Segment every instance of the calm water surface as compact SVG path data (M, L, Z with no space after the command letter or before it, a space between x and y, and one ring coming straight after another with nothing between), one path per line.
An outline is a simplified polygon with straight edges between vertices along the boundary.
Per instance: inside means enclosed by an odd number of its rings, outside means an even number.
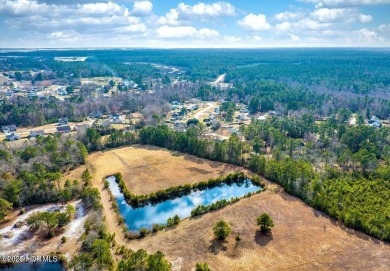
M191 211L199 205L209 205L217 201L225 199L228 200L234 197L241 197L250 192L255 192L261 190L262 188L254 184L249 180L246 181L240 184L235 183L231 185L224 184L207 190L193 192L190 194L173 200L169 200L153 205L149 205L138 208L134 208L127 204L122 193L121 193L118 185L115 181L115 176L107 177L107 181L109 182L111 191L118 204L120 213L124 219L129 230L138 230L141 228L151 228L153 224L165 225L168 218L177 215L182 219L191 216Z

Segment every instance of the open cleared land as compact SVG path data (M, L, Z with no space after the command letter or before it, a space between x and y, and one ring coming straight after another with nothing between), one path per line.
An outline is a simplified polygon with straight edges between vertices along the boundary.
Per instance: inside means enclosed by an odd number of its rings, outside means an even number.
M240 168L217 162L213 162L187 155L152 147L135 146L91 154L88 159L94 176L94 185L102 189L102 198L108 231L115 233L118 245L124 244L133 249L146 248L149 252L162 251L174 265L174 270L191 270L197 262L206 261L215 270L388 270L390 266L390 246L359 232L345 228L334 220L309 207L299 200L285 193L276 185L271 184L267 191L224 208L198 217L184 220L175 228L138 240L129 241L124 239L107 193L102 187L102 177L121 171L128 187L134 193L143 194L176 185L196 182L223 175ZM219 219L225 219L232 225L233 233L224 244L213 240L212 227ZM275 225L272 236L264 236L258 233L255 219L263 212L268 212L273 218ZM243 239L237 244L234 237L238 231Z
M195 183L227 174L239 170L238 167L217 162L214 162L175 152L171 152L157 147L143 147L136 146L132 147L121 148L104 152L99 152L91 154L88 159L93 168L96 181L101 182L102 178L116 173L121 172L129 190L136 194L144 194L171 187L179 184L190 183Z

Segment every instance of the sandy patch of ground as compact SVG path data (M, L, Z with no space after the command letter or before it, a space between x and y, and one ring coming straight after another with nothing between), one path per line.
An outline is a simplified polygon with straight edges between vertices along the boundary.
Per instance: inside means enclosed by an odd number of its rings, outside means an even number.
M0 242L0 247L1 255L20 255L26 253L30 253L38 255L47 255L52 252L60 251L69 257L81 248L81 244L78 240L84 231L84 223L87 217L87 213L80 200L69 203L76 207L76 214L70 223L64 227L64 231L60 234L50 239L41 238L35 233L31 233L28 226L24 224L20 227L15 227L15 224L19 222L25 222L28 217L35 212L39 211L43 212L46 211L63 210L66 205L62 205L58 203L54 204L38 205L31 207L23 215L15 216L16 212L8 216L9 222L1 227L0 232L3 236L3 238ZM60 243L63 236L67 236L67 242L64 244Z
M175 270L191 270L197 262L206 261L215 270L390 270L390 249L389 245L350 229L346 229L334 220L309 207L299 200L285 193L273 183L270 190L221 209L196 218L185 219L177 227L140 240L129 241L124 239L106 190L102 189L102 178L116 172L122 172L128 188L135 193L147 193L179 184L192 183L223 175L240 168L221 163L213 162L187 155L168 151L160 148L135 146L91 154L89 160L94 178L94 185L102 191L102 198L108 231L116 233L116 240L119 245L124 244L132 249L146 248L149 252L162 251L173 262ZM219 219L225 219L230 223L234 232L225 243L215 242L212 233L212 227ZM272 236L263 236L257 232L256 219L262 212L268 212L274 220L275 225ZM237 244L234 237L238 231L243 239Z

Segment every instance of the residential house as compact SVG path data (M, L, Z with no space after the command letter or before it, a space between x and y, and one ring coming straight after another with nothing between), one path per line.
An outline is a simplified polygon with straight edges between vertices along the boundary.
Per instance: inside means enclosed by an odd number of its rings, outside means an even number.
M5 133L10 133L16 131L17 129L16 125L12 124L13 125L8 125L2 126L2 131Z
M16 133L10 133L12 134L7 134L6 136L6 140L9 141L13 141L18 140L20 139L20 135Z
M68 118L66 117L62 117L64 118L59 118L58 121L58 125L60 125L60 126L68 124Z
M31 137L35 137L39 135L41 136L45 135L45 131L43 130L40 130L36 131L30 131L29 136Z
M58 126L57 129L57 133L67 133L71 132L71 127L69 125L66 125L62 126Z
M85 130L91 127L91 125L87 123L88 124L83 124L77 125L75 126L75 130Z
M370 126L378 128L382 127L382 124L380 120L375 116L374 116L370 118L368 122L369 126Z

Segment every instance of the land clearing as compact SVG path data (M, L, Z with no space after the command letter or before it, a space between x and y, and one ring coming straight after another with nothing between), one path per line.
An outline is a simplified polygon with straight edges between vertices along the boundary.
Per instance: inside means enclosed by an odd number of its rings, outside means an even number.
M80 200L75 201L67 203L72 204L76 209L76 214L69 224L54 237L49 239L45 237L46 233L44 229L32 233L26 224L26 220L29 216L38 211L42 212L46 211L63 210L66 205L58 203L39 205L33 205L29 207L25 214L19 215L19 210L12 212L7 218L9 221L1 226L0 233L3 237L0 242L0 247L1 255L7 255L12 256L28 253L39 255L47 255L52 252L60 251L62 253L69 259L81 248L81 242L78 240L84 231L84 223L87 217L86 211ZM61 239L64 235L67 239L66 243L61 243ZM19 222L21 225L17 226Z
M198 217L183 220L178 226L140 240L129 240L125 239L114 212L107 191L103 189L102 178L121 171L129 190L137 194L144 194L177 185L196 182L227 174L232 171L242 170L242 168L198 158L188 155L153 147L133 146L91 154L88 159L94 179L93 184L101 190L105 219L109 232L115 232L117 245L125 245L134 250L143 248L151 252L161 250L174 265L174 270L191 270L197 262L208 262L213 270L388 270L390 266L390 246L364 234L347 228L322 213L311 208L298 199L287 194L275 184L269 183L273 188L234 204ZM232 227L233 233L224 243L215 241L212 234L212 226L220 219L227 220ZM265 236L257 232L256 219L263 211L270 214L276 226L272 229L272 235ZM242 239L237 245L234 236L239 231Z

